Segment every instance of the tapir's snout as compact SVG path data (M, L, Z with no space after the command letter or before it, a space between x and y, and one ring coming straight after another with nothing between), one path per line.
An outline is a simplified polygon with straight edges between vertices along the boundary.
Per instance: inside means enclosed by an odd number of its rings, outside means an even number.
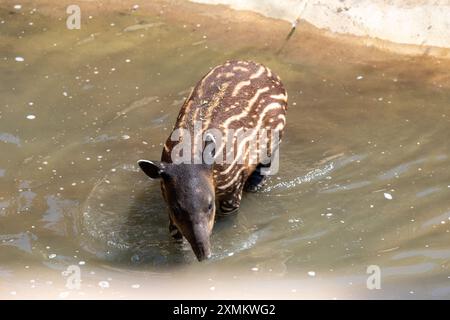
M201 245L192 246L195 254L199 262L200 261L201 261L209 259L211 256L211 251L209 243L207 244L199 244Z
M192 248L199 262L210 258L211 256L210 233L207 228L201 227L195 227L192 234L192 237L187 237L187 239L191 245Z

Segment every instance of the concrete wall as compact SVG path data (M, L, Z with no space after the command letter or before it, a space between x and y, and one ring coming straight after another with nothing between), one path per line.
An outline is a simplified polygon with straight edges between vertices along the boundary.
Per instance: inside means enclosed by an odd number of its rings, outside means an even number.
M337 33L348 34L375 38L401 44L450 48L450 0L190 0L194 2L214 4L224 4L239 10L249 10L257 12L269 17L282 19L292 22L296 20L299 16L315 26Z

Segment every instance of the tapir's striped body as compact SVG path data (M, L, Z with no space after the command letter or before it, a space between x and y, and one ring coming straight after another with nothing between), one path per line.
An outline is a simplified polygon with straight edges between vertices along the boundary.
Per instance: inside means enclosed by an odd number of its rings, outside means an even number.
M257 129L263 128L278 131L280 139L285 125L287 105L287 94L278 76L265 66L251 61L230 61L211 70L194 88L180 110L174 129L182 128L190 131L192 137L194 133L194 123L201 120L203 132L212 128L219 129L226 136L228 130L233 129L237 132L240 128ZM220 204L221 211L225 213L233 211L239 207L243 188L246 181L255 169L257 164L249 164L249 154L244 143L235 146L235 154L242 152L245 160L244 164L236 162L230 163L214 164L213 175L216 199ZM171 163L171 151L175 144L169 137L164 147L161 161Z

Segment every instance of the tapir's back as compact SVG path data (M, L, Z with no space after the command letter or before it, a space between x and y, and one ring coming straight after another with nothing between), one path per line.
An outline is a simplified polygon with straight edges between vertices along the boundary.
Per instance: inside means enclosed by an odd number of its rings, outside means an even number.
M267 125L264 120L274 112L278 115L285 114L287 106L287 95L279 77L268 68L260 64L250 61L231 61L216 67L203 77L195 87L181 109L175 128L187 128L196 121L202 121L204 130L211 128L228 128L237 129L241 127L254 128L258 125ZM282 116L277 120L273 120L271 126L286 122Z
M285 125L287 104L287 94L278 76L265 66L251 61L231 61L216 67L206 74L194 88L180 110L174 129L187 129L193 139L200 126L202 133L209 129L218 129L225 138L230 130L239 133L246 129L258 130L267 129L278 132L280 139ZM214 165L214 171L216 184L219 191L232 187L238 181L237 177L243 173L245 179L255 167L235 162ZM168 138L163 153L162 160L171 162L170 153L176 143ZM244 144L240 145L235 144L236 150L246 148ZM241 150L245 157L248 150ZM195 154L195 147L193 143L192 154Z

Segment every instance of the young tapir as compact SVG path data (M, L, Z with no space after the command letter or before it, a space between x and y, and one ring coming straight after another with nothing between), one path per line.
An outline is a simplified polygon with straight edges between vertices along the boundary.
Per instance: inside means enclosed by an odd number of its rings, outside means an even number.
M203 260L211 256L210 237L214 224L217 202L223 215L237 211L240 205L243 190L255 192L262 186L265 176L262 171L271 165L273 155L278 146L285 125L287 105L287 94L278 76L265 66L251 61L230 61L214 68L200 80L182 106L172 133L165 144L160 162L139 159L138 164L145 174L154 179L161 179L162 194L169 207L169 230L174 239L181 240L183 236L188 240L198 260ZM246 129L256 131L265 129L279 135L276 142L273 137L256 144L256 151L261 151L266 143L266 157L255 157L250 150L250 140L256 137L251 135L249 139L239 139L239 135ZM173 158L174 150L183 138L190 143L191 149L179 152L184 157L188 155L192 162L176 162ZM193 161L199 150L205 153L211 142L215 142L209 152L215 157L213 162L209 164L200 156L200 162ZM224 147L225 143L217 144L217 131L231 142L229 150ZM199 139L198 136L215 130L216 135L210 134ZM223 161L217 161L218 154L222 155ZM235 157L225 159L230 154Z

